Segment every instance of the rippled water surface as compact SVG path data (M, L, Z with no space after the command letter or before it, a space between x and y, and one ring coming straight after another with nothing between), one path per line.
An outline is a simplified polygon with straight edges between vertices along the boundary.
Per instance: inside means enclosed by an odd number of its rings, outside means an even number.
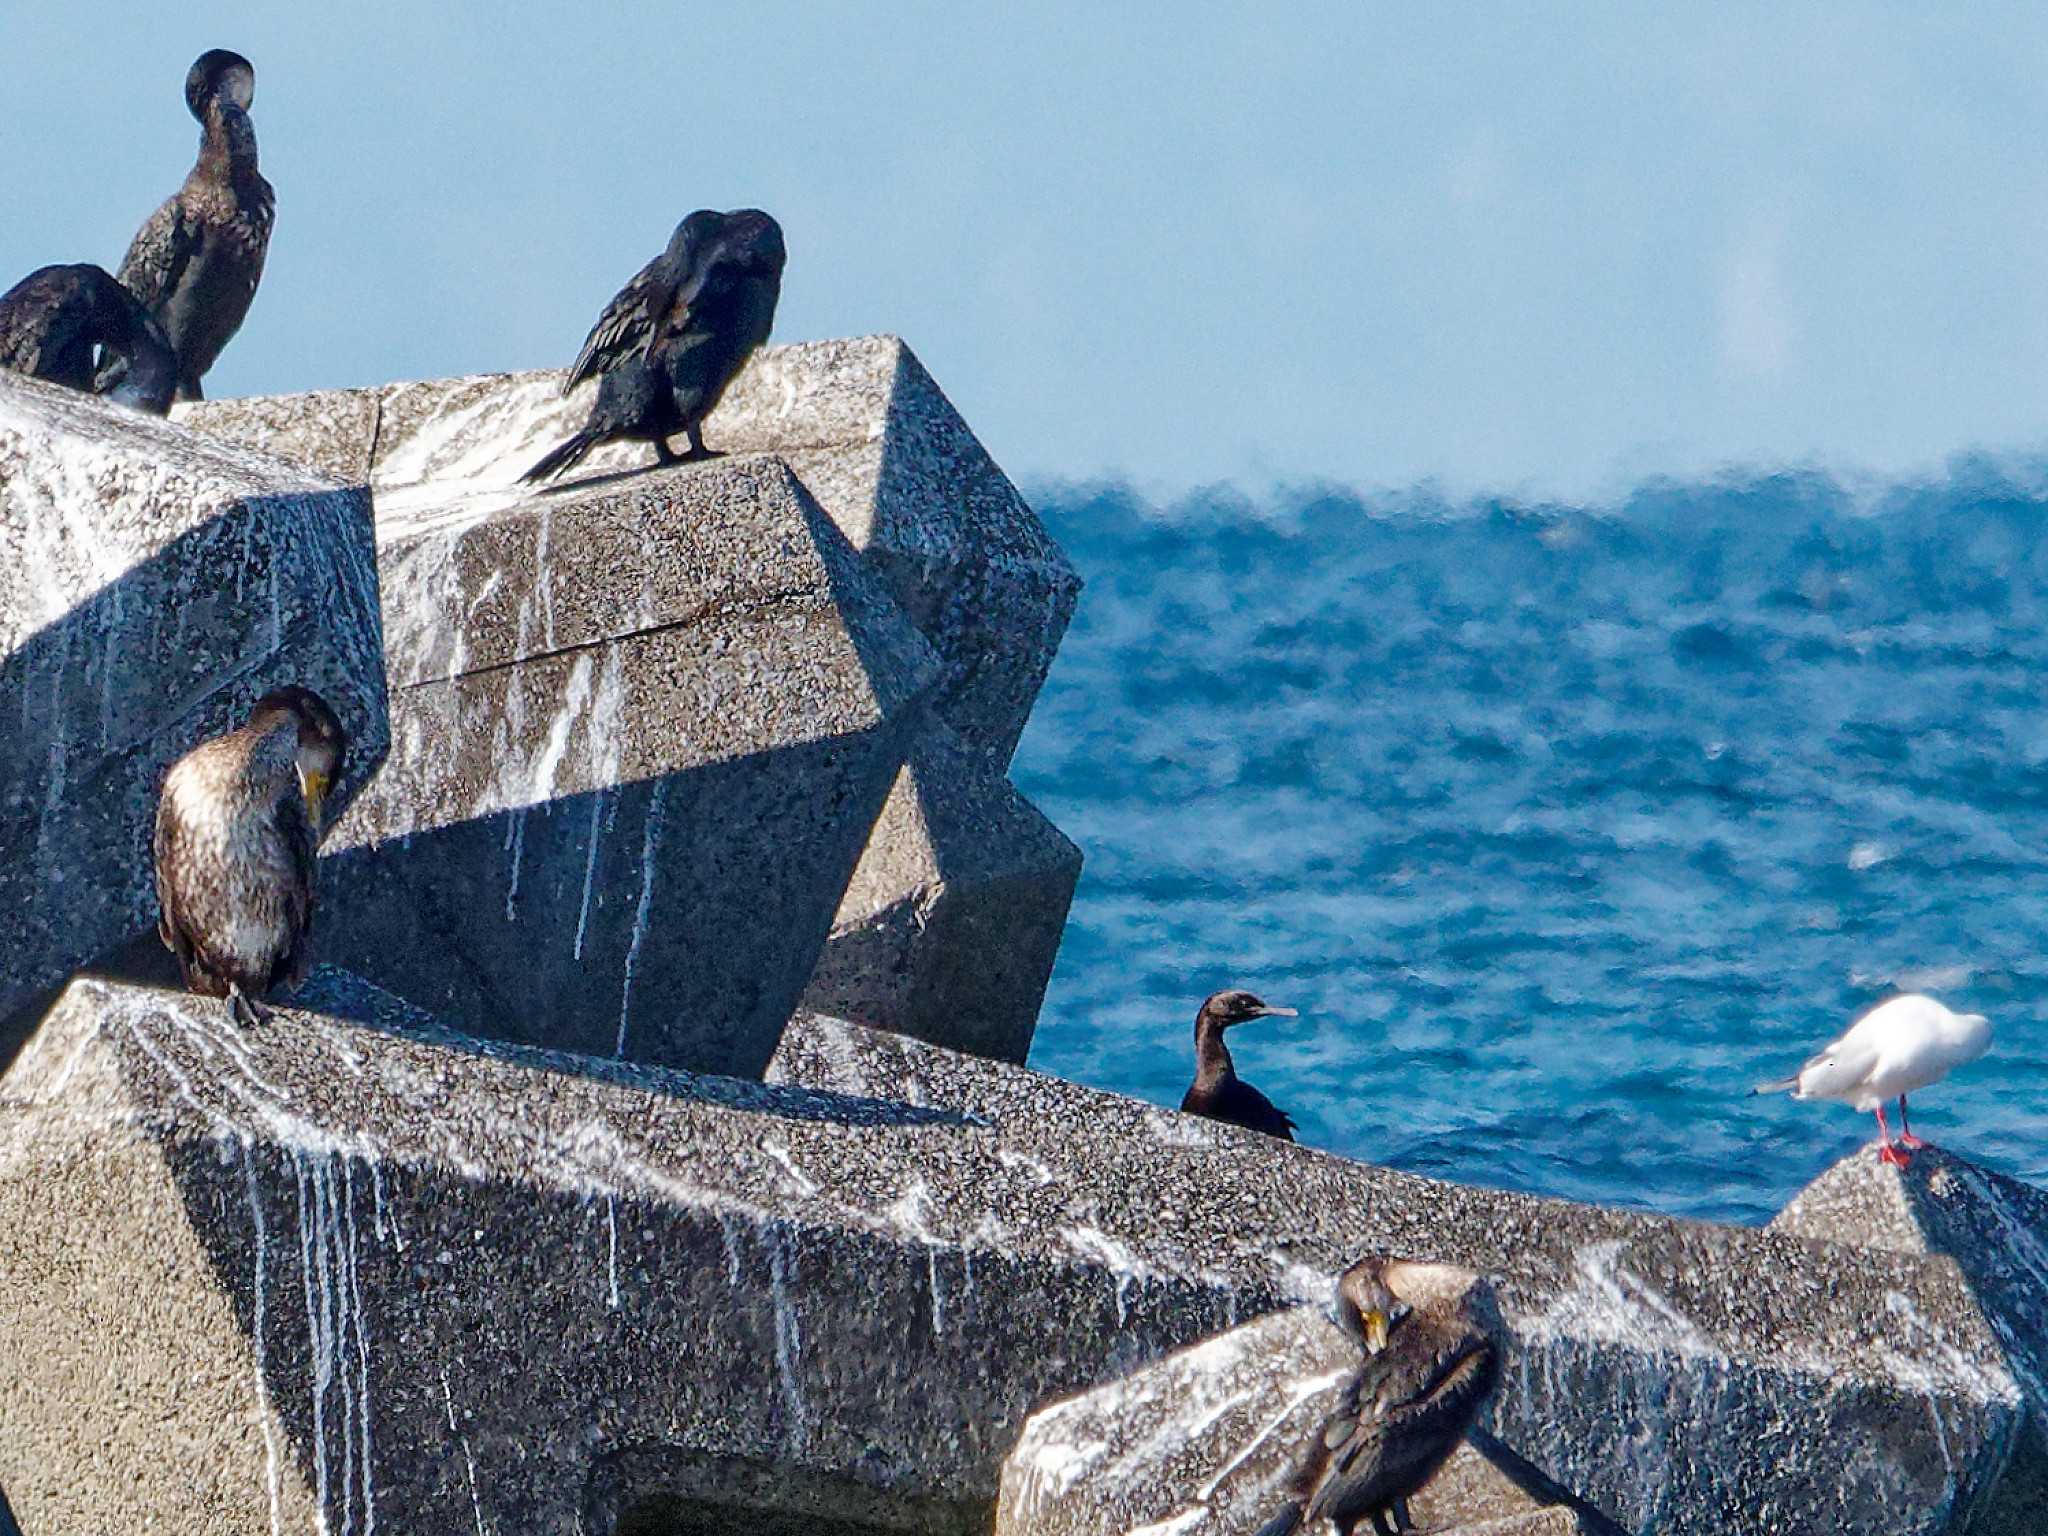
M1035 1067L1169 1105L1189 1079L1193 1010L1208 990L1241 983L1302 1012L1233 1032L1237 1068L1296 1117L1303 1140L1354 1156L1458 1179L1725 1219L1759 1220L1876 1128L1846 1107L1747 1097L1752 1081L1788 1071L1863 1007L1904 986L1992 1016L1992 1054L1919 1100L1915 1128L2007 1171L2048 1178L2048 500L2030 472L1968 462L1939 483L1852 494L1820 476L1652 488L1611 509L1443 507L1423 499L1207 498L1161 511L1120 492L1037 488L1032 499L1089 582L1017 760L1016 782L1085 849L1087 864L1031 1060Z

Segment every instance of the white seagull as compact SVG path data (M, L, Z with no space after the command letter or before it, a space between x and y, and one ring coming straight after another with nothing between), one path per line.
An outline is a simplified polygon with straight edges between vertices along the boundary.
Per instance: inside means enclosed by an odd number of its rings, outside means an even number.
M1852 1104L1858 1111L1875 1113L1880 1127L1880 1160L1904 1168L1911 1151L1927 1144L1910 1132L1905 1095L1941 1081L1953 1068L1975 1060L1987 1051L1992 1033L1988 1018L1979 1014L1958 1014L1929 996L1908 994L1886 1000L1864 1014L1842 1035L1807 1061L1795 1076L1758 1085L1753 1093L1791 1092L1797 1099L1824 1099ZM1884 1102L1897 1096L1903 1132L1895 1145L1884 1117Z

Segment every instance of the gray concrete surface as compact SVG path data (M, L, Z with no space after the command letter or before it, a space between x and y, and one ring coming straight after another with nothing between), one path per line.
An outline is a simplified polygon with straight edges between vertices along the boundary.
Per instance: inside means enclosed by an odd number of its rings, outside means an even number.
M1639 1531L1933 1531L2002 1464L2019 1420L2019 1396L1951 1261L1865 1249L1851 1272L1828 1245L1444 1185L1373 1169L906 1039L800 1015L765 1085L451 1037L353 979L323 970L307 994L332 1016L285 1011L270 1028L237 1034L216 1003L91 978L76 982L0 1087L0 1229L23 1238L0 1264L0 1480L29 1536L84 1508L94 1528L269 1529L304 1530L310 1505L337 1531L405 1518L416 1528L569 1532L667 1500L793 1520L833 1510L857 1526L921 1532L984 1530L1007 1456L1036 1405L1120 1378L1166 1352L1322 1291L1328 1274L1367 1245L1493 1269L1514 1354L1494 1405L1492 1429L1544 1473Z
M2023 1420L2020 1390L1963 1276L1950 1259L1849 1249L1761 1232L1444 1184L1355 1163L895 1037L812 1019L786 1034L770 1079L971 1113L1030 1139L1051 1180L1088 1204L1095 1227L1159 1274L1235 1272L1238 1265L1287 1266L1297 1292L1312 1293L1360 1252L1376 1250L1452 1262L1490 1274L1498 1288L1511 1354L1488 1420L1493 1433L1540 1475L1626 1529L1644 1533L1951 1532L1997 1497Z
M1997 1491L1970 1527L1974 1536L2031 1536L2048 1529L2048 1192L1973 1164L1955 1153L1931 1147L1916 1153L1905 1170L1882 1164L1869 1149L1845 1157L1804 1189L1770 1224L1774 1230L1850 1245L1907 1253L1945 1255L1957 1265L2002 1346L2006 1365L2025 1397L2028 1421Z
M734 383L706 431L728 460L653 474L644 444L602 448L564 484L537 496L516 477L581 419L584 398L560 399L558 373L486 376L179 406L180 422L365 481L375 500L398 752L375 797L343 828L340 923L323 953L478 1031L713 1070L757 1073L798 994L893 1028L1019 1061L1027 1051L1078 867L1078 852L1007 784L1003 771L1070 616L1080 583L1065 558L902 342L883 337L765 349ZM850 674L828 625L807 639L788 632L822 571L873 684L879 722L813 707ZM604 878L620 868L647 868L645 914ZM693 679L727 645L768 666ZM904 621L929 646L921 667L908 661ZM606 733L630 714L628 763ZM862 842L857 868L842 857L845 837Z
M1008 1226L1063 1207L993 1129L941 1111L560 1055L437 1034L407 1005L325 969L306 996L364 1023L283 1010L269 1028L237 1034L217 1003L90 978L76 982L0 1087L0 1229L25 1237L0 1260L0 1477L29 1536L70 1529L306 1530L317 1511L330 1531L388 1528L573 1532L659 1496L786 1513L864 1510L891 1530L965 1532L985 1525L998 1462L1032 1397L1069 1388L1228 1321L1237 1297L1218 1280L1134 1274L1100 1233L1054 1220ZM970 1232L935 1214L970 1199L981 1224Z
M0 1026L82 963L156 921L149 844L162 771L199 740L240 723L260 694L289 681L316 688L335 706L352 738L349 769L335 796L344 806L385 755L386 707L371 510L361 489L343 489L293 466L71 390L0 372L0 721L0 984Z
M1081 867L1081 851L1015 790L1001 772L936 723L921 736L899 774L836 916L830 936L802 1000L808 1010L897 1031L938 1044L1018 1064L1026 1059Z
M574 486L476 514L431 506L380 520L394 745L387 767L328 841L320 954L477 1033L700 1070L758 1076L812 972L868 836L920 727L938 668L927 645L785 467L771 456L750 456Z
M1072 613L1081 582L1068 561L905 343L893 336L765 347L740 373L705 426L708 445L723 452L776 454L784 458L932 645L944 667L933 708L967 746L1005 768ZM192 403L176 407L178 421L367 481L376 496L379 520L425 503L445 508L458 499L486 508L508 494L518 475L580 424L588 408L587 388L563 400L557 370L392 384L375 389ZM654 461L648 445L621 443L596 449L570 481L644 469Z

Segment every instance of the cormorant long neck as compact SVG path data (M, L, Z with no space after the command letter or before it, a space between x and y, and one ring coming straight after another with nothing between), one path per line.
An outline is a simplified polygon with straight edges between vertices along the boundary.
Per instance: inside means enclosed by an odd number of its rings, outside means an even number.
M1197 1019L1196 1044L1197 1063L1196 1084L1209 1085L1235 1076L1234 1064L1224 1040L1224 1027L1205 1011Z
M258 147L252 120L246 111L223 97L216 97L208 105L197 171L213 180L238 179L258 173Z
M270 811L287 795L298 791L297 762L299 734L296 722L289 716L281 713L252 720L233 735L240 737L242 762L241 792L247 804Z

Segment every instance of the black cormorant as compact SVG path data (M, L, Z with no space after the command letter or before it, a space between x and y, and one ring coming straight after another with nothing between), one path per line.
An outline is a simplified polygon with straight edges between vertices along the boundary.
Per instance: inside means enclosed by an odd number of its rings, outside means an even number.
M1350 1267L1338 1281L1337 1319L1364 1347L1365 1359L1297 1474L1295 1499L1261 1528L1257 1536L1284 1536L1325 1518L1344 1536L1369 1517L1382 1536L1411 1528L1405 1501L1427 1483L1459 1444L1498 1375L1496 1352L1472 1307L1479 1278L1471 1271L1373 1256Z
M198 159L181 188L152 214L135 236L117 276L160 323L179 360L177 399L202 399L201 379L242 324L261 278L274 218L274 193L259 171L256 136L249 114L254 92L254 69L246 58L227 50L210 50L193 64L185 82L186 104L204 128Z
M1228 990L1214 994L1204 1002L1196 1017L1196 1077L1182 1100L1181 1110L1293 1141L1294 1122L1259 1091L1237 1077L1223 1034L1233 1025L1268 1016L1295 1016L1296 1009L1268 1005L1247 990Z
M0 297L0 367L84 391L94 388L95 348L124 359L123 377L109 394L120 402L160 415L167 412L176 382L176 358L163 332L128 290L96 264L83 263L40 267Z
M698 209L678 224L666 249L638 273L604 309L564 381L564 394L592 375L602 376L598 396L585 426L534 465L523 478L529 481L549 478L574 465L597 444L617 439L652 441L660 464L679 462L666 440L678 431L688 435L687 461L718 456L704 445L700 427L737 371L770 334L786 255L782 231L770 214L750 209L724 213Z
M258 1001L274 986L302 981L310 961L309 935L314 895L315 857L323 800L346 760L346 735L329 705L309 689L290 685L260 698L244 726L202 743L171 765L160 795L154 837L155 875L161 911L159 935L176 957L188 989L204 995L226 997L235 1020L251 1025L264 1015Z
M624 357L601 375L596 399L584 426L531 467L521 478L528 482L550 478L578 464L597 445L615 439L653 441L660 464L679 462L665 440L684 426L671 388L659 367L637 353Z

